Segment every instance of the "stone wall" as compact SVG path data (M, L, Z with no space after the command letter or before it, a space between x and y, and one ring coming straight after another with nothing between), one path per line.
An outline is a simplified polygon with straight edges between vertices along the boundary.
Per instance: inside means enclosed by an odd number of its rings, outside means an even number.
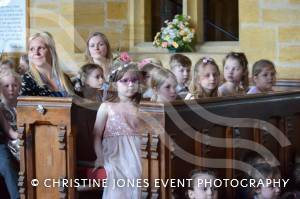
M84 61L85 40L91 32L100 31L106 34L114 50L119 48L124 51L130 49L130 33L129 29L130 25L130 15L134 16L134 11L130 10L129 3L135 1L125 0L30 0L29 4L30 8L30 34L39 31L45 30L51 32L55 39L61 60L64 60L67 71L76 70ZM233 50L238 49L245 52L248 57L251 66L256 60L264 58L272 60L276 64L279 78L285 78L300 79L300 0L239 0L240 41L237 46ZM135 54L138 59L144 57L162 57L164 63L167 63L168 55L161 51L155 49L151 53L148 49L149 54L141 53L144 49L139 49L139 54ZM208 55L217 58L218 63L221 63L221 58L224 54L208 52L203 51L199 47L199 53L192 53L190 56L194 62L198 59L200 55ZM142 19L136 19L138 25ZM221 45L218 49L225 47Z
M300 79L300 33L299 35L300 27L300 0L239 0L240 30L240 49L245 52L249 59L252 63L256 60L264 58L274 61L277 68L279 78L287 78Z

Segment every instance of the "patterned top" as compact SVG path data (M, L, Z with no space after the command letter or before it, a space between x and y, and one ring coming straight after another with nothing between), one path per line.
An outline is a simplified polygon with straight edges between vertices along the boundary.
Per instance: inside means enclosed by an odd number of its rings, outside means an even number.
M8 122L11 127L16 131L17 130L16 119L16 112L15 108L8 107L8 106L1 102L0 103L0 109L2 112L4 117ZM4 132L2 128L0 128L0 144L3 144L7 142L8 138L6 134Z
M64 97L68 95L66 91L53 91L46 85L42 86L44 87L39 86L30 72L27 72L27 73L23 75L21 87L21 95L26 96L45 96L60 97Z
M10 107L7 105L1 102L0 104L0 108L2 111L5 118L14 131L18 130L17 129L17 120L16 109L14 107Z
M104 132L103 137L120 136L125 135L129 136L140 135L139 132L139 127L137 127L141 124L138 122L138 118L136 117L132 114L128 112L123 112L117 111L119 107L114 104L116 103L106 103L108 106L108 116Z

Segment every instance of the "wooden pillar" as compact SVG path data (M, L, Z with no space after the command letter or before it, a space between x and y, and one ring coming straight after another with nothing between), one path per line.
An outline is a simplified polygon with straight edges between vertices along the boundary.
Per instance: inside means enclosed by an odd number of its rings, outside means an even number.
M195 28L196 38L196 43L200 43L203 42L204 34L204 21L203 2L205 1L201 0L183 0L183 14L191 17L191 25Z

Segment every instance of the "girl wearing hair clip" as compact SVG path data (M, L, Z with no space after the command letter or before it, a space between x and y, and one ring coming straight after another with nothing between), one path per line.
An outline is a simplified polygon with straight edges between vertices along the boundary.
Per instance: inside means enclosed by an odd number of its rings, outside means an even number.
M204 97L214 97L218 96L218 88L220 76L220 72L218 66L215 61L211 58L204 57L200 59L199 59L195 65L189 90L190 91L187 95L185 99L185 100L189 100L198 99Z
M225 81L218 89L220 96L228 96L240 94L245 94L248 89L249 84L248 71L248 62L246 57L244 53L231 52L226 55L226 56L223 61L224 73L224 79Z
M141 137L142 121L139 115L138 104L141 98L140 85L141 75L135 64L123 64L111 72L110 79L110 84L116 95L108 102L102 103L98 110L94 128L95 139L94 142L94 146L97 157L95 164L96 167L104 166L107 176L107 186L104 188L103 199L112 199L116 198L133 199L141 198L141 189L137 186L131 186L119 187L116 183L118 179L131 180L136 180L141 178L142 171L141 160Z

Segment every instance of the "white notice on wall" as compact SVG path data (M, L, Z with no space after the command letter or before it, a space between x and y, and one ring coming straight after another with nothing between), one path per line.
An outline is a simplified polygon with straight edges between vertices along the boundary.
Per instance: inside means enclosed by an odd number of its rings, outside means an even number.
M17 52L26 52L26 0L0 0L0 52L8 52L12 53Z

